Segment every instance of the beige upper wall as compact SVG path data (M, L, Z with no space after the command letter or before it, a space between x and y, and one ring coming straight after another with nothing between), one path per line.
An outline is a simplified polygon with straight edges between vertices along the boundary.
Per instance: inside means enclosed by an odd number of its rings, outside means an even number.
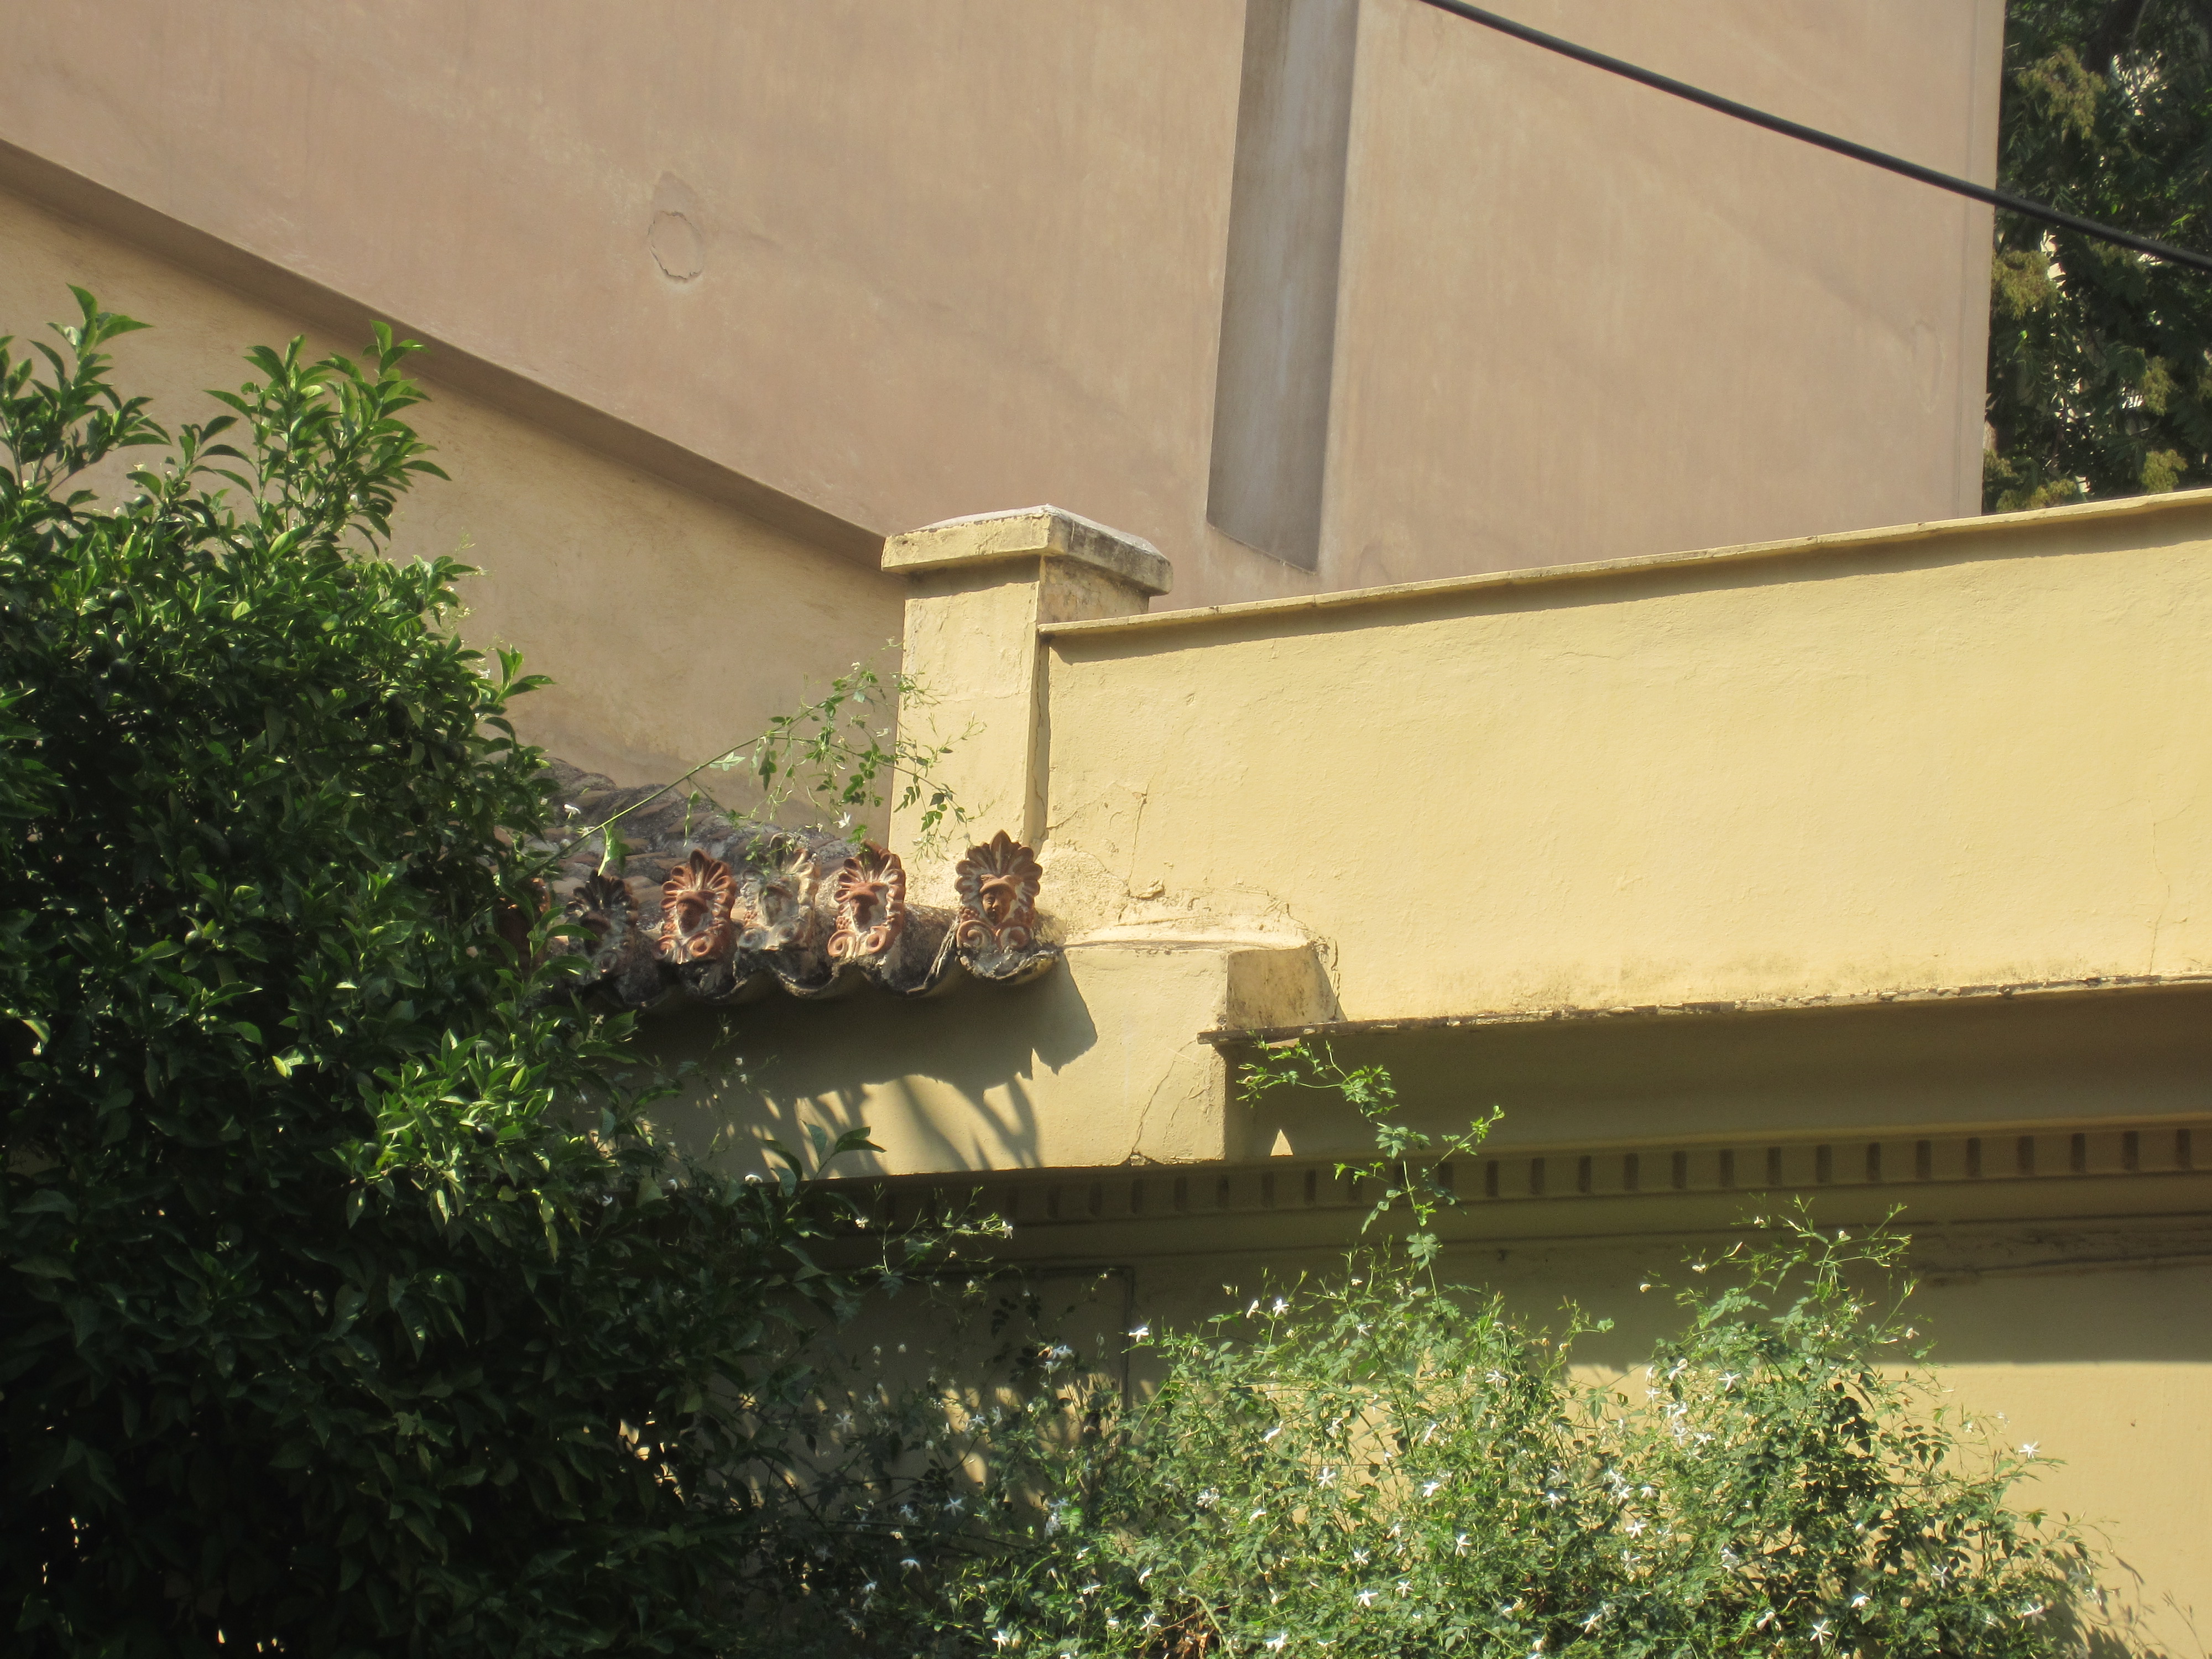
M1714 546L1978 513L1991 213L1985 208L1751 127L1403 0L1377 0L1364 9L1338 360L1339 395L1324 557L1336 588ZM1711 0L1662 7L1641 0L1515 0L1510 15L1525 22L1802 123L1988 183L1995 178L2003 0Z
M465 584L463 633L477 646L520 645L528 667L556 680L514 705L519 732L563 757L630 782L664 780L756 732L853 659L878 653L898 634L902 585L434 382L429 402L409 412L453 481L422 480L397 514L392 552L401 556L459 556L484 573ZM301 320L183 270L112 236L0 192L0 331L27 338L76 313L68 284L90 288L105 307L155 325L116 343L114 380L130 394L151 394L155 416L171 426L223 413L202 392L253 378L242 350L307 333L313 350L359 352L361 340L330 337Z
M1363 3L1321 571L1296 572L1209 531L1204 520L1243 25L1237 0L1133 0L1078 8L979 0L794 5L778 0L665 0L613 9L557 0L521 12L475 0L173 9L143 0L54 0L0 20L11 77L0 137L461 348L876 532L1045 499L1152 538L1177 561L1180 605L1603 556L1943 516L1972 507L1987 229L1978 210L1538 53L1405 0ZM1619 0L1527 0L1521 15L1709 86L1953 170L1986 176L1992 164L2000 0L1703 0L1661 10Z

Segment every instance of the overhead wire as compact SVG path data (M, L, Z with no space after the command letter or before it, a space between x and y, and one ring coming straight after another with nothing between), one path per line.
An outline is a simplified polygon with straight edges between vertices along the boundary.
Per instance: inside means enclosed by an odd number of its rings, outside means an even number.
M1561 56L1778 134L1968 198L2199 271L2212 273L2212 256L2136 234L2031 198L1960 178L1765 112L1547 33L1461 0L1419 0L1421 3Z

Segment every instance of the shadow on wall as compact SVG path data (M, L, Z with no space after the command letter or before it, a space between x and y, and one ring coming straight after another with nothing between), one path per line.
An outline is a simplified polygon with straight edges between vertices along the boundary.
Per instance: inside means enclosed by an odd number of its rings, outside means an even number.
M780 995L718 1015L696 1010L656 1022L656 1047L664 1060L701 1065L704 1079L656 1115L666 1127L693 1146L712 1146L717 1160L740 1169L760 1162L749 1146L762 1136L802 1147L808 1123L836 1133L866 1125L879 1141L896 1141L910 1158L939 1168L1033 1168L1043 1162L1032 1086L1040 1067L1055 1071L1094 1048L1099 1036L1071 975L1059 970L1012 988L963 983L944 995L901 1001L865 989L846 998L803 1001ZM840 1164L847 1176L874 1172L878 1160L862 1155ZM841 1031L864 1024L866 1031L841 1042Z

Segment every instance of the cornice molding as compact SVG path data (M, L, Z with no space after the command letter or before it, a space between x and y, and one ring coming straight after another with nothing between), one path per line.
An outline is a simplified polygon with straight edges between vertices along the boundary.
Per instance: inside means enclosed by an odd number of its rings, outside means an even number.
M1760 1136L1722 1145L1660 1143L1479 1156L1444 1166L1447 1182L1460 1202L1438 1214L1436 1224L1455 1235L1482 1232L1484 1213L1559 1206L1559 1228L1577 1231L1565 1206L1601 1206L1607 1200L1706 1200L1736 1198L1749 1205L1832 1194L1882 1205L1938 1200L1937 1207L2005 1188L2038 1209L2064 1209L2066 1188L2102 1188L2115 1179L2155 1181L2212 1176L2212 1115L2189 1122L2086 1121L2016 1132L1895 1136ZM1023 1233L1115 1224L1166 1224L1267 1217L1354 1224L1379 1195L1378 1183L1328 1162L1279 1157L1264 1162L851 1179L878 1189L878 1218L890 1225L960 1206L1002 1217Z

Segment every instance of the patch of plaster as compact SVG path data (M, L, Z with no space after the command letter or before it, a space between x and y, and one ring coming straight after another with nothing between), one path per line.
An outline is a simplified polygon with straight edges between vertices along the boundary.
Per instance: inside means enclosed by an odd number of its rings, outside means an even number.
M648 251L662 275L675 283L688 284L703 273L706 242L699 228L699 204L696 191L672 173L664 173L655 185L646 240Z

